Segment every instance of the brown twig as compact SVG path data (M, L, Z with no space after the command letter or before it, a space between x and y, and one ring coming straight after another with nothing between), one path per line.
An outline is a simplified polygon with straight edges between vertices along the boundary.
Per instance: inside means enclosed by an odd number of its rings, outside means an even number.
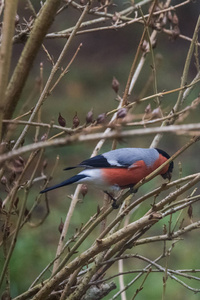
M28 40L25 45L24 49L20 58L7 88L5 98L6 106L4 112L4 119L10 119L15 109L27 78L33 62L39 50L42 43L43 39L47 32L54 19L57 10L60 4L61 0L48 0L42 8L38 16L35 21Z
M2 133L2 120L3 118L5 105L7 104L5 100L5 93L7 86L10 69L11 58L12 50L12 40L14 33L15 23L15 19L17 8L18 2L17 0L13 3L9 1L5 1L5 6L3 19L2 34L2 38L0 52L0 106L0 139L1 141Z

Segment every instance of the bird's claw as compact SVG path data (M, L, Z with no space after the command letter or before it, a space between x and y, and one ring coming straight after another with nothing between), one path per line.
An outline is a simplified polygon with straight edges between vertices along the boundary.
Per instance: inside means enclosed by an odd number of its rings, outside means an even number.
M113 201L112 205L113 209L118 209L119 207L120 206L116 203L116 199L112 199Z
M105 191L103 192L108 195L111 199L113 201L112 205L113 209L118 209L119 207L119 205L115 202L117 201L109 192Z
M137 193L138 189L133 188L135 187L130 187L130 193L133 194Z

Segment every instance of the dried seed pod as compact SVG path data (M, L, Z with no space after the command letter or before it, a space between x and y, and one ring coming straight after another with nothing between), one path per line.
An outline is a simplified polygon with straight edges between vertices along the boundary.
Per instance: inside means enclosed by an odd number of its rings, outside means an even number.
M120 108L117 113L117 118L122 118L126 117L127 113L128 113L128 109L125 107L121 108Z
M64 224L62 220L62 217L59 225L58 230L60 233L61 235L64 225Z
M20 18L18 14L15 16L15 25L16 27L19 23Z
M86 124L92 123L93 119L93 110L92 109L87 113L86 118Z
M97 118L97 124L100 124L105 123L106 119L106 113L104 113L100 114Z
M47 134L46 133L41 137L41 141L46 141L47 139Z
M21 157L17 157L19 158L14 159L10 165L10 169L16 173L17 174L19 174L23 171L24 167L24 161Z
M59 113L58 120L58 122L60 126L65 127L66 126L66 122L64 118L62 117L61 113Z
M193 216L193 209L191 203L188 208L188 211L187 212L190 219L191 220Z
M179 21L179 20L176 14L174 13L172 17L172 22L174 25L178 25Z
M81 189L80 191L83 197L84 198L88 191L88 188L86 184L82 184Z
M120 17L120 13L116 12L113 14L112 20L115 22L117 22L118 21Z
M152 120L154 118L158 118L162 117L162 113L160 107L158 107L152 111Z
M167 17L170 22L172 21L172 15L171 11L168 11L167 13Z
M24 166L24 160L20 157L19 157L13 161L13 164L15 168L19 168Z
M76 112L74 117L73 118L73 128L77 128L79 126L80 122L80 121L77 115L77 112Z
M112 89L117 93L118 93L119 87L119 81L114 77L113 76L112 85Z
M149 42L148 44L147 40L144 40L141 46L141 50L145 53L147 53L149 50Z
M146 114L150 114L152 112L151 105L150 103L146 106L145 111Z
M180 29L177 25L175 26L174 27L172 31L172 33L171 40L173 41L177 39L180 34Z
M1 179L1 182L3 185L7 185L7 179L4 175Z
M167 21L167 16L164 14L160 21L160 26L163 27L166 25Z

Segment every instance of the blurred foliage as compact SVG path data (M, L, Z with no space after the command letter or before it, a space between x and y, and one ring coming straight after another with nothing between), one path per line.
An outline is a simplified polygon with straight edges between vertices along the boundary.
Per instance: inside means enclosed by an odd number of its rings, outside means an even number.
M120 94L123 94L127 78L143 28L137 23L119 30L101 31L77 36L63 64L67 65L79 43L83 44L80 52L67 74L53 93L43 105L42 120L48 124L52 119L56 124L59 113L65 118L67 127L71 127L73 118L76 112L82 125L84 123L87 112L93 108L95 118L101 113L110 111L116 107L115 94L111 87L112 77L116 77L120 83ZM30 228L27 224L20 232L10 265L13 297L26 290L32 282L54 256L59 238L59 233L58 229L61 219L64 219L69 206L70 200L67 195L73 193L74 187L69 187L50 193L49 198L50 213L42 226ZM180 79L190 42L179 39L170 42L165 34L159 34L155 54L159 61L157 72L158 86L159 91L177 88L180 84ZM58 154L60 158L59 163L51 182L56 183L71 175L73 171L63 171L64 167L76 164L91 155L95 142L64 147L45 149L45 155L48 160L47 170L51 169ZM177 243L169 259L163 259L163 266L178 268L191 268L198 267L199 256L198 251L200 247L198 233L194 231L184 240ZM15 114L17 116L23 105L30 96L30 102L24 107L24 112L30 109L35 105L39 93L37 81L40 70L40 63L43 62L44 70L44 82L48 78L51 65L46 58L46 54L41 50L36 60ZM78 205L72 219L69 231L68 238L97 211L97 206L102 204L102 193L91 189L85 197ZM177 13L180 18L180 29L182 33L191 37L195 24L200 6L199 0L179 9ZM161 299L162 295L163 273L155 273L148 278L142 291L138 294L137 299ZM183 176L200 171L197 161L199 154L199 145L195 144L179 158L182 162ZM189 298L193 300L198 299L200 295L195 295L168 277L167 284L166 299L185 300ZM69 7L59 17L52 27L50 31L58 31L73 25L80 13ZM187 139L183 136L178 138L172 134L167 134L159 146L171 154L184 144ZM140 78L129 100L133 101L140 95L145 84L152 72L150 56L146 63L145 72L141 73ZM142 138L127 139L119 143L118 147L149 147L153 136ZM158 243L153 246L136 247L134 251L152 259L162 252L162 244ZM65 42L63 39L45 40L45 46L56 60ZM125 271L130 269L131 264L135 268L144 268L144 263L136 259L125 260ZM12 64L14 68L24 45L16 44L13 50L13 59ZM176 98L177 94L172 94L161 99L163 107L170 107ZM155 179L141 188L137 195L146 193L152 185L159 185L159 179ZM26 0L21 0L18 13L20 18L28 16L28 12L25 8ZM45 207L42 203L33 216L33 221L37 222L45 212ZM80 247L79 252L85 250L95 238L98 232L94 231L87 241ZM143 279L127 291L127 299L131 299ZM41 187L37 184L28 200L28 204L34 200ZM192 123L199 118L200 108L191 113ZM141 205L141 215L151 206L150 200ZM146 102L137 106L135 113L144 113ZM27 142L33 140L35 129L31 129L26 138ZM194 218L199 215L200 210L198 202L194 207ZM109 150L112 142L108 141L103 147L102 152ZM133 275L129 274L124 276L126 284L132 279ZM116 1L120 9L126 5L124 1ZM160 221L154 229L160 233L162 229ZM193 79L195 66L192 65L189 76ZM174 179L178 177L177 161L175 165ZM19 135L21 129L19 125L15 132L15 137ZM115 290L104 299L109 299L117 292ZM3 254L1 249L0 269L2 268ZM34 4L36 11L40 5L36 0ZM112 274L117 272L116 264L112 269ZM153 92L152 88L148 90L148 96ZM118 279L114 278L115 283L118 287ZM189 99L193 100L195 96L191 94ZM41 130L40 137L44 134L45 130ZM112 275L110 269L106 276ZM115 210L109 218L116 214ZM185 211L185 218L187 223L187 215ZM180 1L173 1L174 5ZM95 201L98 194L98 203Z

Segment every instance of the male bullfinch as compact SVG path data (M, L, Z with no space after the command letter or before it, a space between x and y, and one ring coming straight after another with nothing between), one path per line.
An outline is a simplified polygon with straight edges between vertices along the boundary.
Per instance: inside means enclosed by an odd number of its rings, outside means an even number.
M83 161L77 166L67 168L64 170L68 170L76 168L84 168L84 170L72 177L58 184L43 190L39 193L44 193L57 188L75 183L77 184L82 183L87 184L91 184L98 187L103 190L108 194L111 192L126 188L134 188L134 185L152 172L165 162L165 161L171 157L164 151L156 148L121 148L104 153ZM172 162L163 168L159 174L165 179L171 179L171 174L173 170L173 162Z

